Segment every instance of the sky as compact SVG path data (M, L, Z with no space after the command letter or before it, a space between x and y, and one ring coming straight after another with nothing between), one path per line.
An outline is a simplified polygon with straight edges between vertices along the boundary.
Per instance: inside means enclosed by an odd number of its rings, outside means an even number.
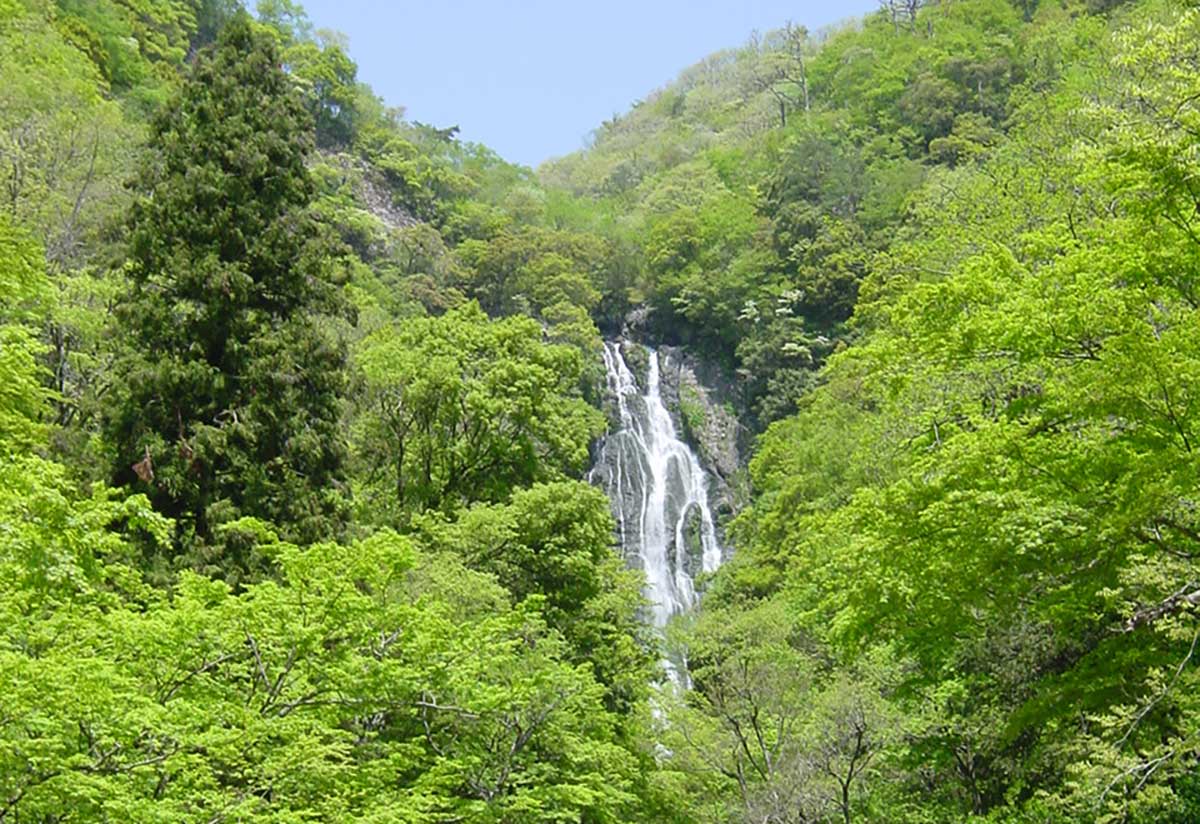
M877 0L593 0L498 0L301 0L314 26L346 33L360 75L388 105L405 107L407 118L440 127L459 126L462 139L483 143L510 161L532 166L582 148L589 133L607 118L626 111L632 103L673 80L679 72L714 51L743 44L754 30L765 32L791 21L813 29L878 8Z

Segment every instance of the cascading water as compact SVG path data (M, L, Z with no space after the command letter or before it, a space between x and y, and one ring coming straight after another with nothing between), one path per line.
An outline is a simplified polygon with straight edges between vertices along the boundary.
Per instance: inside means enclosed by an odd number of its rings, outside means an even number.
M722 550L718 541L708 499L708 478L695 452L680 440L661 396L659 355L655 350L646 349L649 362L645 393L641 392L617 342L605 342L604 355L609 393L616 399L620 428L606 437L592 477L603 485L612 500L622 548L628 560L644 569L653 625L662 628L672 616L687 611L696 603L695 576L700 572L713 572L722 562Z

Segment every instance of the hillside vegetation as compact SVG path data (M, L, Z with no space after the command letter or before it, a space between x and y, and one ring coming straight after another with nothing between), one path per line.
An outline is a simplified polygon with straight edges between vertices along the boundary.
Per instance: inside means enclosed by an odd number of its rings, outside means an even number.
M820 33L793 24L711 57L598 128L588 148L532 171L386 106L361 82L343 37L315 29L292 0L263 0L248 14L237 0L0 0L0 821L758 822L1191 822L1200 818L1198 675L1200 514L1200 12L1182 0L913 0ZM749 505L728 525L735 555L707 584L703 606L659 638L642 624L641 576L621 563L606 496L582 480L604 425L601 337L622 329L646 342L676 344L728 371L755 441ZM687 655L692 689L660 689L664 643Z

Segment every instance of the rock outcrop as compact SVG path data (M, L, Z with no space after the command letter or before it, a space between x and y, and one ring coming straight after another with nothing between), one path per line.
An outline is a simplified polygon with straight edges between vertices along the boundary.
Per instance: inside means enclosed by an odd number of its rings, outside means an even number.
M748 450L750 432L740 421L735 403L736 395L733 384L719 371L679 347L659 347L662 392L665 404L675 419L684 440L695 449L705 467L717 481L710 486L710 504L721 522L726 521L740 508L739 490L740 476Z
M659 346L660 386L663 401L680 435L696 452L712 479L709 488L709 503L720 524L729 520L741 507L743 495L741 473L749 447L750 431L740 422L736 404L737 393L732 380L719 369L703 362L680 347ZM620 340L622 355L643 391L646 386L648 359L646 345L628 338Z

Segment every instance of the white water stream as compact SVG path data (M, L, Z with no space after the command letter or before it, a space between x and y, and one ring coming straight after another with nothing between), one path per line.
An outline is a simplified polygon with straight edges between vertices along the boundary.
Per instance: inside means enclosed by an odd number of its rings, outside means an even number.
M696 604L695 575L715 571L723 559L708 501L708 477L694 451L678 437L670 415L661 398L659 353L648 348L648 369L645 392L641 391L616 342L605 342L604 356L609 391L617 403L621 428L606 437L592 477L600 481L611 498L625 557L645 571L647 597L651 604L653 624L661 629L673 615L689 610Z

